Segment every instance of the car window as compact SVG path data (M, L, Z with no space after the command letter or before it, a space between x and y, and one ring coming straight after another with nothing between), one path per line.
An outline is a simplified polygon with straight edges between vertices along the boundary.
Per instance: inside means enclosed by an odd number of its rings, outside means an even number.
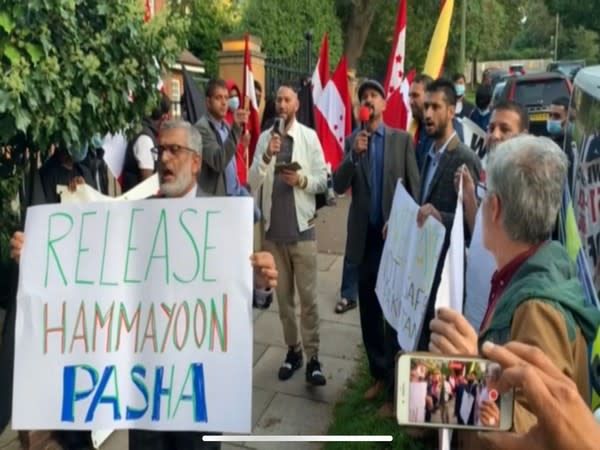
M564 96L569 97L569 93L567 83L561 79L547 79L549 80L530 81L517 83L513 100L525 106L549 106L554 99Z
M496 103L504 88L506 84L506 81L500 81L494 88L494 89L492 97L492 104Z

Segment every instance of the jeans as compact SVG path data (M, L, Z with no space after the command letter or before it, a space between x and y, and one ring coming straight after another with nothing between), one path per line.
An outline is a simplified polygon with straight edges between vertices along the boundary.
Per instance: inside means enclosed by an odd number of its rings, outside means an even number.
M342 277L341 286L341 297L346 299L350 302L356 302L358 293L358 277L357 273L358 267L357 265L352 263L344 256Z

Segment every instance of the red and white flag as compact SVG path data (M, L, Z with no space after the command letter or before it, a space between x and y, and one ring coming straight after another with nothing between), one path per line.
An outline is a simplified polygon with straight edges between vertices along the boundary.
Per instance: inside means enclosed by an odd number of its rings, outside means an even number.
M319 56L315 70L312 76L312 96L314 105L317 105L318 100L322 93L329 79L329 53L328 34L324 33Z
M250 164L253 159L256 146L260 132L259 108L257 102L249 48L249 36L246 32L245 37L244 62L242 97L242 105L246 105L246 98L248 99L249 115L249 119L245 129L250 132L250 141L247 153L243 155L245 169L242 174L238 166L238 176L241 184L245 184L247 179L247 174Z
M406 130L411 119L411 113L408 94L409 88L415 73L413 70L408 76L405 76L404 69L404 65L406 34L406 0L400 0L396 23L392 52L388 61L387 73L384 88L385 88L387 104L383 116L384 123L388 126L399 129Z
M324 153L325 161L330 164L332 171L336 170L343 156L345 137L352 133L351 108L347 72L347 59L343 55L332 77L325 86L316 104L315 113L316 128Z

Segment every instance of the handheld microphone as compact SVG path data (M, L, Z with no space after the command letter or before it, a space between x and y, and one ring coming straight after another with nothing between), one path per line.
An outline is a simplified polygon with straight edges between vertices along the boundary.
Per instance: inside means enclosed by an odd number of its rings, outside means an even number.
M371 109L367 106L361 106L359 110L359 120L361 124L361 131L363 131L367 129L367 124L370 118L371 114Z
M281 117L276 117L274 120L273 124L272 133L279 134L277 135L282 136L282 122L283 122Z

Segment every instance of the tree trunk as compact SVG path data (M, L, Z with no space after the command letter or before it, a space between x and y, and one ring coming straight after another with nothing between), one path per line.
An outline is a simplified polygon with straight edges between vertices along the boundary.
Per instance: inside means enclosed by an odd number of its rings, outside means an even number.
M358 62L362 54L365 43L377 8L380 7L380 1L372 0L352 0L352 9L345 34L345 40L344 51L347 57L349 70L356 70Z

